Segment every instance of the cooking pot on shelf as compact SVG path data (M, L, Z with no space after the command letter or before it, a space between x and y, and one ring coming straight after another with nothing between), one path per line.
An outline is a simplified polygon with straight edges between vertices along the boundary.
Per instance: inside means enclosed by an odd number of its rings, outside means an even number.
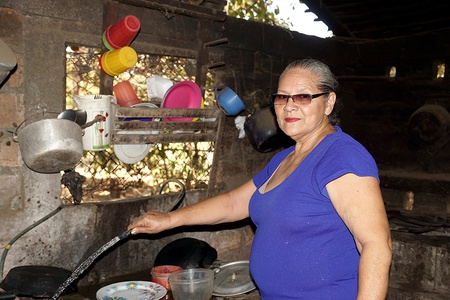
M24 162L27 166L34 171L42 173L57 173L61 171L73 168L78 163L81 158L83 153L82 136L82 129L78 124L70 120L62 119L44 119L32 123L19 130L21 126L25 121L17 127L14 133L14 140L18 140L21 155Z

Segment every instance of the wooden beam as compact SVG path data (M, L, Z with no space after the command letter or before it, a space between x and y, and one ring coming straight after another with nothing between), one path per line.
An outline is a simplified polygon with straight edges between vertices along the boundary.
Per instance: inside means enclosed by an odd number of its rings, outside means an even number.
M169 13L181 15L202 19L216 21L223 21L226 19L226 15L223 9L221 10L213 9L206 7L173 0L151 0L153 1L145 0L119 0L120 3L122 3L140 7L142 7L159 10Z
M110 25L117 21L118 15L118 5L117 1L107 0L104 1L103 16L103 22L102 26L103 32ZM113 94L113 77L109 75L102 71L100 73L100 94L111 95ZM109 50L102 44L102 53Z

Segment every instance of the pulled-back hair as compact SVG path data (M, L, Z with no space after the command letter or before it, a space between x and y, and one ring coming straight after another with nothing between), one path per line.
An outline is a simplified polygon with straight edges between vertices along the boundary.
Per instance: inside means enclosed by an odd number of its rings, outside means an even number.
M284 76L287 71L296 68L306 70L317 76L319 81L317 85L318 89L322 92L337 92L339 84L335 76L331 71L329 67L324 63L318 60L310 58L292 61L285 69L280 76L280 80ZM339 118L336 116L342 107L342 105L337 97L332 113L328 116L329 120L332 125L339 125Z

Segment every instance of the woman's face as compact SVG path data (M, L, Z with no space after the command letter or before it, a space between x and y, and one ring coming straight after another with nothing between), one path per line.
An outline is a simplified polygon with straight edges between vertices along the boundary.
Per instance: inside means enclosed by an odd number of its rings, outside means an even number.
M285 133L296 141L300 141L312 135L321 129L329 125L328 115L332 112L336 97L335 92L312 99L310 104L302 104L294 103L293 99L289 98L286 104L278 104L274 105L278 123L280 127ZM280 79L277 94L289 95L302 94L314 94L323 93L318 88L318 78L308 70L297 68L289 69Z

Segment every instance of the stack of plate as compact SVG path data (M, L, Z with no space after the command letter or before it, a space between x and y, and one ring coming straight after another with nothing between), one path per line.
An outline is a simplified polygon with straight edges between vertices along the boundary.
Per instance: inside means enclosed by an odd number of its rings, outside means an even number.
M114 300L118 299L123 300L135 300L139 299L152 300L157 300L163 298L167 294L167 290L162 286L156 283L144 281L130 281L126 282L122 282L111 284L102 288L97 291L96 296L97 300Z
M182 81L172 86L165 94L161 104L161 108L191 108L198 109L202 107L202 95L200 87L195 83L191 81ZM193 121L193 118L179 118L164 118L165 121L188 122Z
M114 152L117 158L122 162L128 164L133 164L138 162L142 160L148 153L150 149L155 144L115 144L114 147ZM140 107L157 108L157 106L153 104L149 103L141 103L131 106L134 107ZM147 134L147 132L143 131L135 131L131 134ZM139 121L152 121L148 118L143 118L141 119L136 119ZM151 134L158 134L158 131L151 131ZM118 134L125 133L130 133L128 132L120 132L119 130Z

